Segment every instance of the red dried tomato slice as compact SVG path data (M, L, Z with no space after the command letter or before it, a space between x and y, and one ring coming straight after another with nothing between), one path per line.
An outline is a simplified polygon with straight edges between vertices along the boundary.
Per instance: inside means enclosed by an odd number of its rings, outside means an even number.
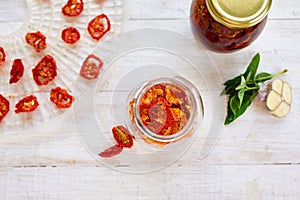
M55 78L57 74L56 69L57 71L56 63L55 59L51 56L49 55L45 55L41 60L36 66L36 67L32 69L33 77L37 85L46 85L50 82Z
M36 97L32 95L28 96L22 99L16 104L16 108L15 113L28 112L33 112L39 105L39 104Z
M24 73L24 66L21 59L15 59L13 62L12 68L10 72L10 78L9 82L10 84L15 83L16 83L20 80Z
M0 94L0 122L2 121L5 116L6 116L10 109L9 105L9 101L4 97Z
M39 31L38 31L34 33L27 33L25 37L26 42L32 46L33 46L36 51L39 52L43 50L47 47L46 42L46 36L44 35Z
M50 100L59 108L67 108L71 107L72 104L74 100L74 97L72 95L68 94L67 90L63 89L59 87L57 87L52 89L51 88L50 95Z
M73 44L77 42L80 38L80 34L78 30L76 28L72 27L68 27L68 28L63 29L62 34L62 38L65 42L69 44Z
M62 13L66 16L72 17L80 15L84 8L84 4L82 0L68 0L68 1L62 8Z
M88 23L88 31L92 38L96 40L100 40L108 31L110 31L111 26L109 18L104 14L102 14L97 16Z
M129 133L128 129L123 126L115 126L117 127L113 127L112 131L114 138L119 146L125 148L131 148L133 146L133 142L134 136Z
M6 56L4 49L1 47L0 48L0 66L4 64Z
M101 69L103 65L103 61L98 57L92 54L90 54L84 61L80 71L80 76L89 80L97 78Z
M100 156L105 158L112 157L121 153L123 149L123 148L118 145L114 145L116 146L113 146L109 148L98 154Z

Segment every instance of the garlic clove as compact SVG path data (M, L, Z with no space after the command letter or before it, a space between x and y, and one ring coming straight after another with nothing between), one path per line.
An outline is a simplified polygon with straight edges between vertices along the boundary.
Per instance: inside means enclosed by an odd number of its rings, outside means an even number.
M272 114L277 117L284 117L288 114L290 110L290 106L289 104L285 102L281 102L281 103L276 109L272 111Z
M282 96L285 101L289 104L291 104L292 98L292 94L290 85L286 82L284 82Z
M272 111L277 108L280 104L281 102L281 98L280 94L279 94L276 92L272 90L273 91L270 91L267 97L266 104L267 107Z
M282 92L283 86L283 81L281 79L278 79L274 80L271 84L271 90L272 90L278 93L279 94L283 93Z

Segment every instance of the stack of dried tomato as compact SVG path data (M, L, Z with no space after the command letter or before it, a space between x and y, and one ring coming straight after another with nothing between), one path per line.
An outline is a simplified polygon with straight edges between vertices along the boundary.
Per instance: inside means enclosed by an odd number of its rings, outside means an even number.
M140 114L140 118L144 126L154 133L165 136L172 135L178 133L187 123L190 117L190 103L187 94L180 88L172 84L166 83L158 84L151 87L143 96L140 102L139 106Z

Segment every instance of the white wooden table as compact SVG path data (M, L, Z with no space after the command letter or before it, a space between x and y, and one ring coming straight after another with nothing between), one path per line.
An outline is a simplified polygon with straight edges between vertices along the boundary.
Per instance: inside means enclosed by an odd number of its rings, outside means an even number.
M300 105L299 101L300 95L299 81L300 73L300 11L300 2L296 0L287 1L279 0L273 2L267 25L263 33L257 41L248 48L231 54L211 54L223 76L226 80L244 71L245 66L256 52L260 52L262 58L260 70L273 73L285 68L289 69L289 73L283 77L293 86L293 105L290 113L285 119L277 119L267 113L263 102L256 99L251 107L241 118L231 125L225 127L222 135L215 148L205 159L198 160L196 149L192 148L180 159L165 169L152 173L138 175L123 173L107 168L96 161L89 155L81 143L75 131L74 127L72 115L68 115L54 127L38 128L31 131L18 132L8 134L0 133L0 200L23 199L44 199L141 199L222 199L239 200L243 199L256 200L266 199L275 200L300 200ZM192 0L175 1L171 0L154 0L150 1L130 0L124 2L126 9L123 31L147 27L155 27L171 29L182 33L191 38L192 36L189 25L189 8ZM6 19L12 19L1 5L5 0L0 0L0 23L8 23ZM18 1L14 0L10 4L15 6ZM19 5L18 12L23 9Z

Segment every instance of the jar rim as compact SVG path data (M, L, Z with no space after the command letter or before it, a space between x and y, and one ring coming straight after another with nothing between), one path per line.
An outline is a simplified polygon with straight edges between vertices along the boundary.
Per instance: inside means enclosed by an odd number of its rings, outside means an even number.
M160 142L171 142L176 141L188 134L193 125L196 116L199 111L198 107L199 107L196 97L195 91L191 91L196 88L189 82L186 82L187 80L180 77L175 77L177 78L162 78L156 79L144 84L143 85L137 92L136 100L133 106L134 118L134 123L141 132L147 137L148 137L153 140ZM166 136L155 133L150 130L146 127L144 126L139 114L139 105L143 96L144 96L145 92L155 85L157 84L172 84L181 88L184 88L184 91L189 94L187 94L190 101L191 107L191 112L188 121L183 128L176 133L171 135ZM202 106L204 104L200 98L201 102L200 102ZM201 97L199 93L198 92L197 96ZM203 113L199 113L202 114L203 116Z
M272 4L272 0L242 0L244 1L236 0L230 0L232 1L224 0L206 0L207 7L210 13L215 20L220 23L230 28L234 28L239 29L252 27L262 21L267 15Z

